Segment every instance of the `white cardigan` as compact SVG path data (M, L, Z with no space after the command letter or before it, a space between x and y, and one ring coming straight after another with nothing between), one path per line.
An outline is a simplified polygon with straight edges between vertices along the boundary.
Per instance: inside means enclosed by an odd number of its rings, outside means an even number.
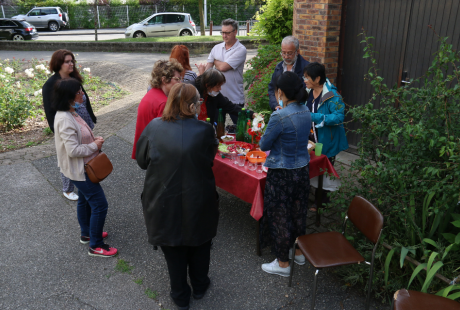
M55 141L58 163L61 172L69 179L77 181L85 181L84 158L99 150L95 142L88 144L81 144L81 130L79 125L70 112L58 111L54 119Z

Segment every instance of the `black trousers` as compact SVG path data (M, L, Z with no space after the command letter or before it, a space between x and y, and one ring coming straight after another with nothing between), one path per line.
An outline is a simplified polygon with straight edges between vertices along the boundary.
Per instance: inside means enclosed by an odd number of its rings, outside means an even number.
M211 239L209 241L199 246L194 247L184 246L171 247L167 246L161 246L163 252L167 263L170 277L171 292L170 294L175 303L180 307L186 307L189 303L191 293L191 289L187 282L187 268L194 294L203 294L207 289L210 283L208 275L210 259L210 255Z

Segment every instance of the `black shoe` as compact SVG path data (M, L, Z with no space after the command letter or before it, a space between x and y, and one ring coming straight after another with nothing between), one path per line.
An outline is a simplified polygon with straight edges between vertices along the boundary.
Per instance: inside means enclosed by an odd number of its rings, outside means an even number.
M210 285L210 283L209 283L204 292L200 294L196 294L194 293L192 294L193 298L197 300L202 299L205 295Z
M189 310L190 306L189 305L182 307L176 305L178 310Z

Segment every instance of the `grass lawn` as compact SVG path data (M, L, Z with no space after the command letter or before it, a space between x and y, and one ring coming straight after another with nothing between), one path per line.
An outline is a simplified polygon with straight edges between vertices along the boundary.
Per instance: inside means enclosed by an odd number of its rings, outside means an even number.
M175 42L179 43L188 42L200 42L219 41L223 41L221 35L211 36L180 36L182 37L177 36L173 37L143 38L134 38L120 39L104 40L100 42ZM236 36L240 40L249 40L263 39L266 37L260 36Z

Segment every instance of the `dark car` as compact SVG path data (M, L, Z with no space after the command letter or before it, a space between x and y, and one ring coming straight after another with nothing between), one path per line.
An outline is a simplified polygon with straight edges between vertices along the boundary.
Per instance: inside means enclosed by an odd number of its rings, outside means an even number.
M38 39L39 35L35 27L27 22L23 20L14 20L10 19L0 18L0 40L12 40L17 41L30 40L34 40Z

